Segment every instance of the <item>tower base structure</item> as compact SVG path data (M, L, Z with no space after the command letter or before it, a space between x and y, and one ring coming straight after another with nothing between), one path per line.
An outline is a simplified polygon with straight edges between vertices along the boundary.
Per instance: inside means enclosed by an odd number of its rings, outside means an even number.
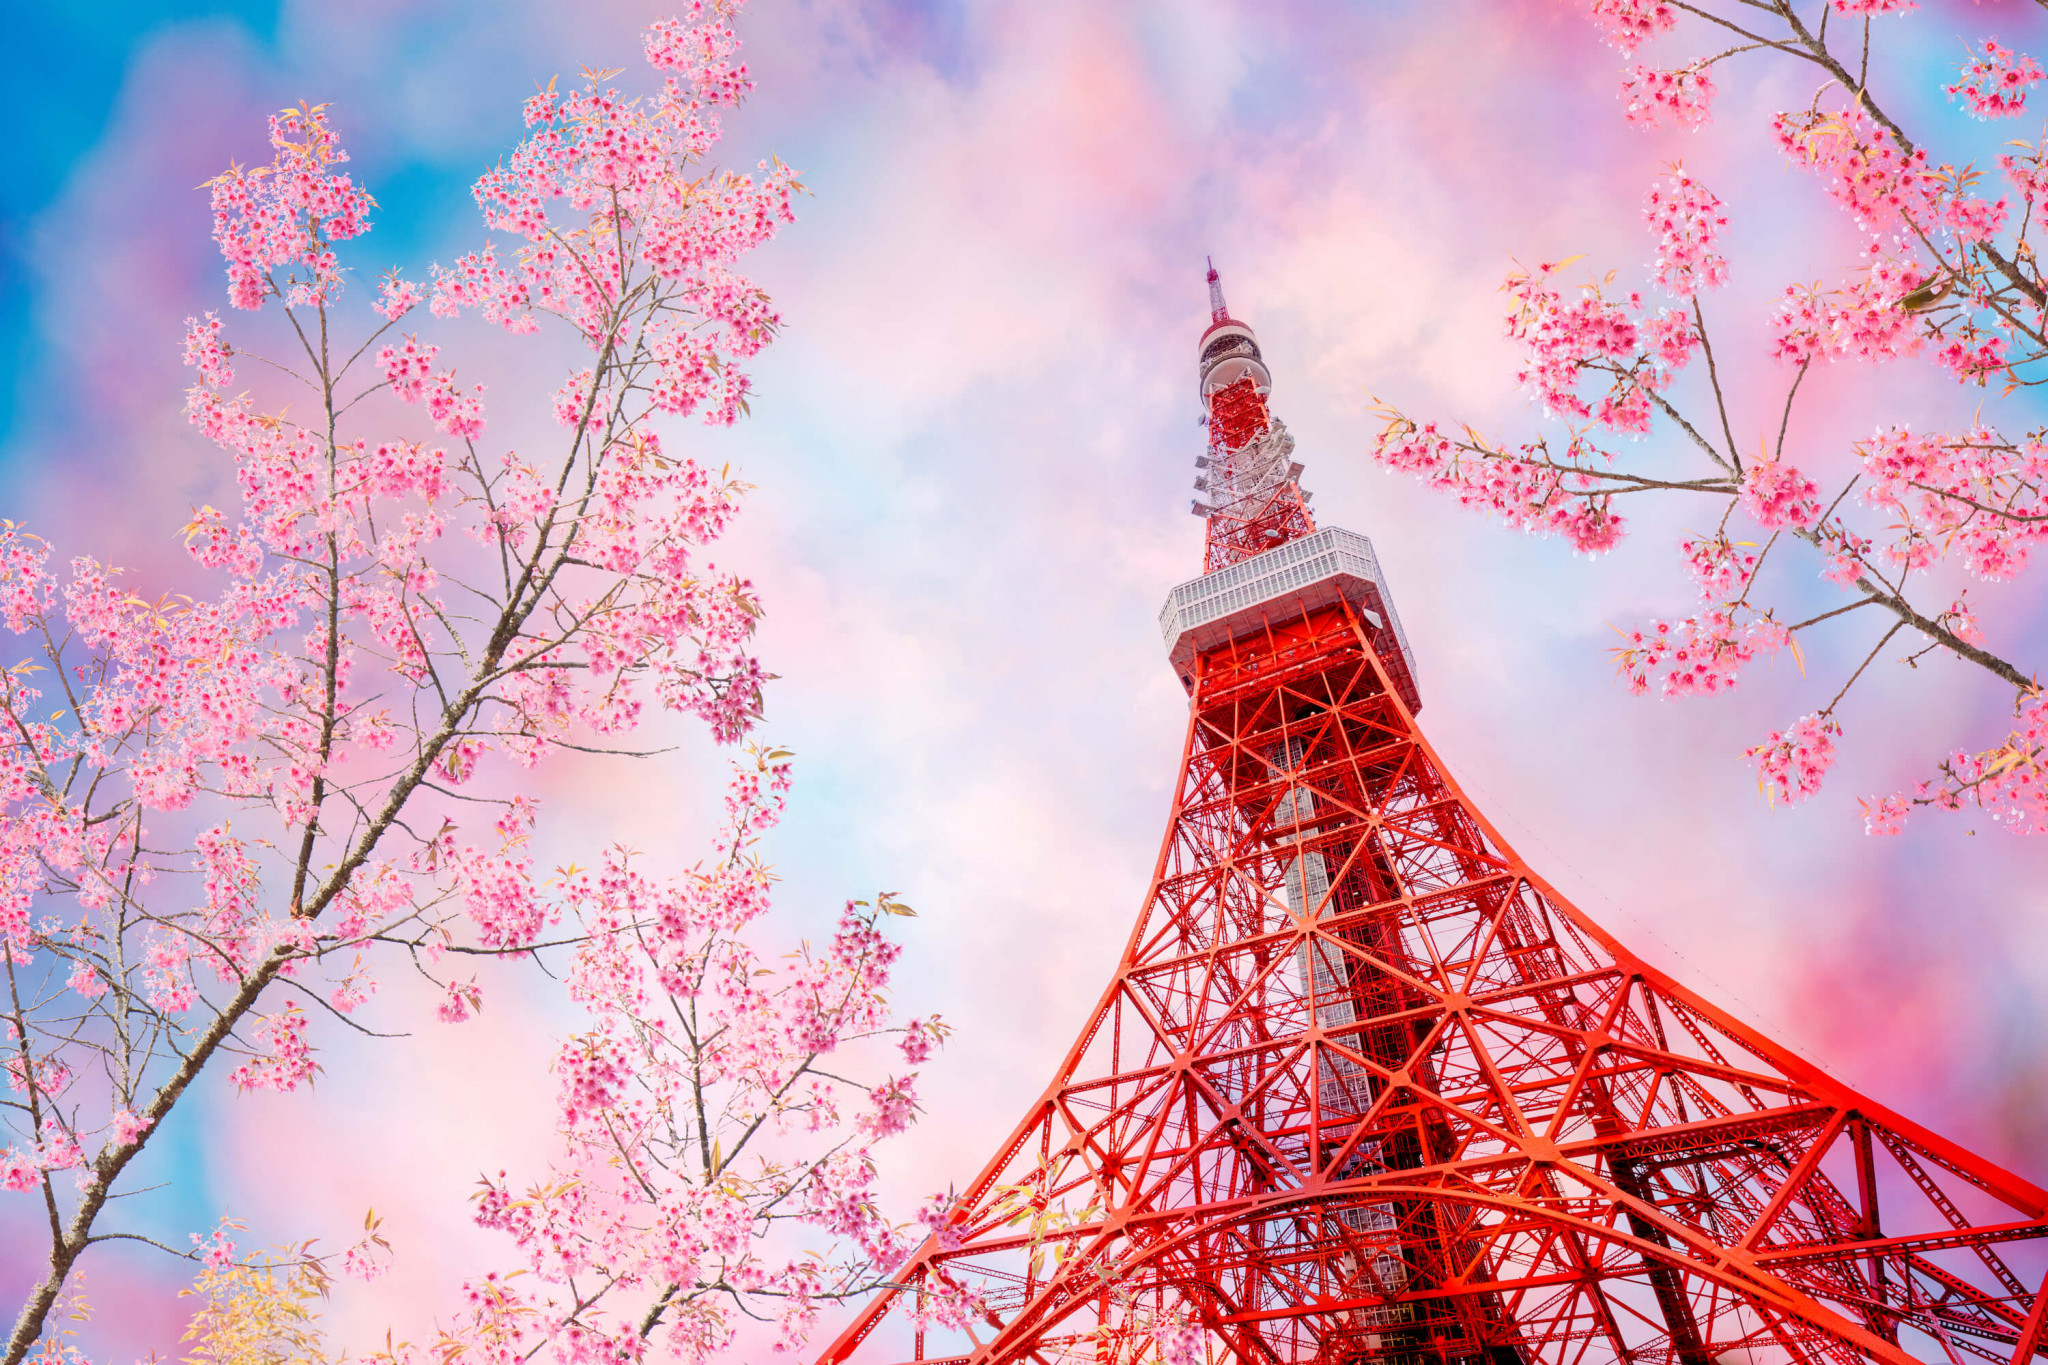
M2041 1350L2048 1193L1865 1099L1637 959L1539 879L1455 785L1423 737L1380 644L1393 636L1350 574L1295 586L1235 609L1239 633L1188 653L1191 714L1172 814L1147 901L1114 976L1049 1087L884 1296L821 1357L822 1365L869 1358L949 1363L1141 1361L1176 1340L1211 1361L1686 1365L2027 1360ZM917 1325L919 1299L943 1288L972 1295L977 1322L945 1344ZM892 1307L906 1329L870 1341Z

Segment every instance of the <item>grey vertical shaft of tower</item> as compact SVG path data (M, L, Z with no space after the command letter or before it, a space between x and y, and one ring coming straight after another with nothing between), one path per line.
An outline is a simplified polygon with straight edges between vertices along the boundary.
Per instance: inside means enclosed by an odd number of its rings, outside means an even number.
M1295 993L1284 1007L1306 1002L1317 1024L1348 1046L1362 1046L1348 956L1318 935L1306 938L1296 952L1296 982L1277 983L1280 994ZM1354 1282L1362 1281L1390 1299L1407 1287L1408 1270L1397 1251L1398 1213L1393 1203L1354 1205L1339 1212L1337 1218L1380 1250L1370 1266L1362 1266L1353 1252L1342 1253L1344 1273ZM1285 901L1293 918L1327 919L1337 913L1325 854L1310 851L1293 860L1284 874ZM1359 1114L1367 1113L1373 1101L1372 1077L1341 1048L1326 1049L1317 1061L1324 1107ZM1377 1328L1392 1328L1413 1319L1413 1305L1392 1303L1356 1310L1352 1320L1374 1350L1380 1346ZM1279 822L1309 829L1316 816L1315 790L1305 783L1295 783L1280 802ZM1267 751L1268 761L1289 772L1301 768L1306 760L1306 745L1297 739ZM1354 1162L1381 1159L1376 1151L1353 1157Z

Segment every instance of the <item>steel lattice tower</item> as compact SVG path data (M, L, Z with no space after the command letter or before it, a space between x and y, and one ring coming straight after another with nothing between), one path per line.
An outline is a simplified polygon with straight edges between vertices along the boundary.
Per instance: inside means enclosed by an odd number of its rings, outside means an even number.
M2048 1193L1864 1098L1636 958L1536 876L1449 777L1414 720L1420 705L1410 653L1366 538L1313 523L1285 429L1266 408L1270 379L1252 330L1229 316L1211 268L1212 323L1198 353L1209 435L1195 511L1208 519L1203 576L1172 590L1161 626L1192 703L1178 786L1150 891L1114 975L1049 1086L962 1195L952 1217L823 1355L819 1365L896 1360L1126 1364L1168 1355L1265 1365L1580 1365L1781 1365L1868 1360L2029 1363L2042 1348ZM918 1308L939 1285L972 1292L983 1305L966 1335L926 1328Z

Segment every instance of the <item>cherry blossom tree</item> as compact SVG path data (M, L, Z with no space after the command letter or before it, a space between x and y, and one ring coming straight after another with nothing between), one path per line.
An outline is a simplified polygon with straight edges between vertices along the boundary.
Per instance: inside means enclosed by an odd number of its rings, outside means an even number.
M429 983L421 1026L462 1023L483 1006L493 964L547 963L584 1020L554 1051L560 1149L549 1168L483 1179L474 1217L506 1237L506 1264L480 1269L432 1342L386 1346L385 1357L705 1358L751 1316L798 1341L821 1301L870 1291L907 1245L876 1205L872 1149L914 1119L914 1069L945 1034L937 1019L896 1020L883 997L896 951L883 927L909 910L887 895L848 904L829 943L801 944L767 918L771 874L757 854L790 786L790 754L751 741L766 675L750 648L760 606L750 582L707 557L737 512L744 486L672 447L679 417L727 425L746 409L745 362L775 336L777 312L736 266L791 218L796 176L777 161L750 176L710 168L721 112L752 88L730 22L738 0L700 1L644 37L655 88L629 98L605 71L526 101L524 141L473 186L490 239L423 281L392 272L363 300L349 271L376 205L355 180L327 108L305 104L270 119L271 162L227 171L209 185L230 303L259 341L246 343L212 312L188 328L188 419L233 462L241 513L200 509L181 533L208 592L163 596L88 554L68 561L23 525L0 525L0 612L19 652L0 680L0 956L6 972L0 1198L32 1202L48 1231L47 1271L20 1308L4 1361L67 1356L52 1315L96 1245L133 1238L114 1201L146 1174L152 1133L204 1091L300 1090L321 1067L323 1036L410 1027L420 991L370 998L397 973ZM536 866L532 772L566 750L588 763L629 761L635 729L666 712L692 719L735 753L722 817L695 868L665 877L622 847L552 872ZM335 1259L239 1251L229 1224L169 1251L198 1261L209 1354L311 1330L303 1301L333 1273L377 1274L392 1256L374 1222ZM505 403L433 340L464 313L579 358L522 431L558 431L517 451L492 431ZM799 1252L795 1227L823 1231L833 1252Z
M1572 288L1560 262L1510 276L1508 331L1525 355L1517 380L1561 430L1508 444L1386 407L1373 457L1525 532L1562 536L1588 555L1610 550L1626 533L1629 498L1687 499L1708 527L1677 546L1701 600L1695 614L1630 630L1615 657L1630 689L1677 698L1729 689L1753 660L1797 648L1808 630L1868 631L1864 663L1819 689L1826 700L1747 750L1767 796L1795 802L1819 789L1845 736L1838 710L1846 693L1888 649L1945 654L1988 673L2013 692L2014 722L2002 740L1936 760L1916 788L1864 801L1870 831L1895 833L1914 807L1979 808L2015 832L2048 832L2048 699L2022 642L1988 641L1958 579L2000 583L2022 575L2048 531L2048 431L2027 417L2028 390L2048 379L2048 280L2037 258L2035 207L2048 204L2044 146L2016 141L1992 174L1950 163L1892 115L1889 92L1872 87L1872 48L1937 40L1913 29L1913 0L1589 0L1589 18L1625 61L1620 90L1625 118L1638 125L1700 128L1710 120L1716 72L1735 62L1774 62L1815 89L1809 104L1776 114L1767 132L1790 164L1810 174L1862 238L1861 257L1824 264L1831 285L1786 285L1766 321L1782 378L1775 391L1746 406L1717 366L1711 299L1735 268L1720 250L1729 215L1721 198L1679 166L1648 188L1641 214L1657 246L1650 298L1603 281ZM1837 363L1932 366L1983 399L1976 420L1957 430L1914 429L1904 413L1873 413L1870 434L1841 452L1787 447L1795 405L1812 370ZM2044 73L2035 60L1984 36L1944 90L1977 119L2019 116ZM1788 609L1787 574L1814 574L1841 589L1841 602L1800 619ZM1634 60L1651 40L1681 57L1665 68Z

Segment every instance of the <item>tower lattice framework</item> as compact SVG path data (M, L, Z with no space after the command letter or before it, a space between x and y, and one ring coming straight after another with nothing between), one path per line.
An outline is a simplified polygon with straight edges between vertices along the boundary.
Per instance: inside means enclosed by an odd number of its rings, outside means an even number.
M1534 874L1451 779L1414 721L1420 702L1408 647L1365 538L1314 526L1287 434L1266 408L1270 379L1251 329L1229 317L1212 267L1212 321L1199 354L1210 436L1195 508L1208 522L1204 576L1173 590L1161 626L1192 703L1178 785L1150 890L1116 970L1053 1079L929 1239L819 1361L1137 1365L1140 1361L1425 1365L1788 1365L1792 1362L2028 1362L2043 1349L2048 1193L1856 1093L1636 958ZM965 1332L937 1328L926 1314L940 1292L976 1305Z

